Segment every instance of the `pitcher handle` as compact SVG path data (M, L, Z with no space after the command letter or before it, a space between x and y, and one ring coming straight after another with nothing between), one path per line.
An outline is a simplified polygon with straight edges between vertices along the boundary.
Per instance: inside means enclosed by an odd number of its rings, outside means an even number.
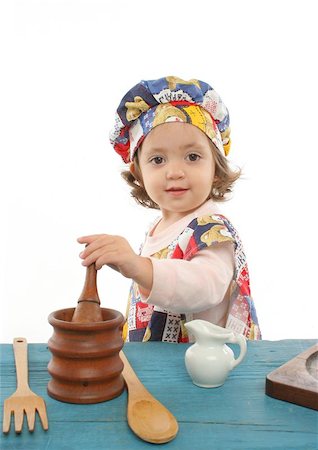
M230 338L228 342L230 343L237 344L240 346L240 353L238 357L239 358L234 359L233 363L232 368L233 369L241 363L245 356L247 351L247 347L246 338L241 334L233 333L233 337Z

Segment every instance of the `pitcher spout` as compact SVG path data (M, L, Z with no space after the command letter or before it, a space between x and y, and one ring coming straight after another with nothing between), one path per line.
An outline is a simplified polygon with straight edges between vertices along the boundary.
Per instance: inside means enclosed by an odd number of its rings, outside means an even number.
M189 322L185 323L185 326L189 334L193 335L196 342L211 341L211 339L214 339L224 343L233 336L232 331L226 329L207 321L200 319L196 319Z

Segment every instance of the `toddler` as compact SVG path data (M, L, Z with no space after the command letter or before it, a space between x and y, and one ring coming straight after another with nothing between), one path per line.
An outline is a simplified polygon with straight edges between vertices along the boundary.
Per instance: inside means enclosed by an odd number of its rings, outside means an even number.
M80 256L85 267L95 262L97 270L106 264L132 280L127 310L127 319L124 329L125 341L142 341L189 342L184 322L199 318L233 330L251 339L261 339L254 303L250 295L249 276L245 256L239 236L230 221L220 213L217 203L224 200L241 174L230 169L227 157L231 145L228 110L215 90L205 82L193 79L189 81L170 76L156 80L142 81L132 88L123 98L117 110L115 124L110 136L111 142L115 150L130 167L122 175L132 189L132 196L143 206L160 210L161 215L150 228L140 253L136 254L124 237L103 234L82 237L77 240L86 246Z

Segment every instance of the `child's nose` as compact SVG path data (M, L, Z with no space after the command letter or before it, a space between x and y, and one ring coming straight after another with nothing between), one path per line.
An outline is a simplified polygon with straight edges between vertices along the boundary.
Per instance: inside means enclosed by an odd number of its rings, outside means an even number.
M184 177L185 175L183 169L178 165L170 165L167 169L167 174L166 172L167 179L179 179Z

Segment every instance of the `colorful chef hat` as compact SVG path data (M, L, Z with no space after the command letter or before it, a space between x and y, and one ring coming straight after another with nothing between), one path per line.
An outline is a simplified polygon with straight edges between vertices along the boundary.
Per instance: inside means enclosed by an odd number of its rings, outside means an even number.
M128 91L121 101L116 113L115 124L110 134L110 141L116 151L126 163L132 161L136 151L145 137L154 127L167 122L182 122L191 124L197 127L205 133L225 157L229 152L231 143L230 139L229 116L228 110L215 90L205 82L193 79L185 81L172 75L158 80L143 80Z

